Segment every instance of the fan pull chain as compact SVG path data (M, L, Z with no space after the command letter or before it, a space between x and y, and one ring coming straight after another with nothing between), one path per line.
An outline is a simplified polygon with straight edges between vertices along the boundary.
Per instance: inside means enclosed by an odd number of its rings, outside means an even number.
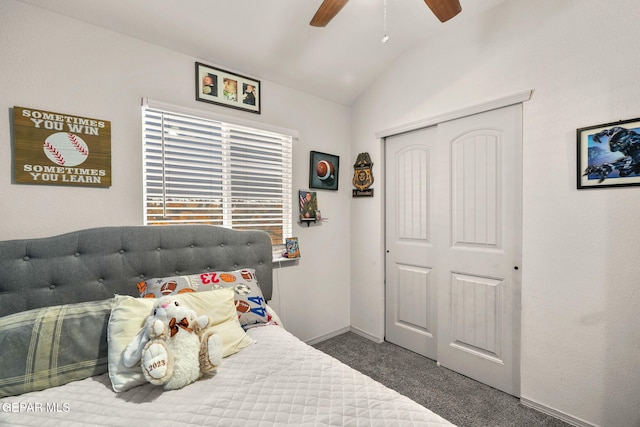
M387 34L387 0L383 0L383 37L381 41L382 43L386 43L389 39L389 37Z

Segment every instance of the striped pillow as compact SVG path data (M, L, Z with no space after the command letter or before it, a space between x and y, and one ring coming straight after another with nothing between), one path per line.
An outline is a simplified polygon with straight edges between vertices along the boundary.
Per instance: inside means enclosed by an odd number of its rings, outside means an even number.
M0 371L0 398L44 389L108 372L107 325L114 299L106 300L41 308L14 314L0 318L0 360L2 364Z

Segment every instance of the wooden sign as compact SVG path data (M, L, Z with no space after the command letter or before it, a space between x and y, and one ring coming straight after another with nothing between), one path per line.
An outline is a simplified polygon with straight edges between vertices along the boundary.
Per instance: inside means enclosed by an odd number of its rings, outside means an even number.
M61 185L103 187L111 187L111 125L109 121L95 119L14 106L14 170L16 183L47 185Z

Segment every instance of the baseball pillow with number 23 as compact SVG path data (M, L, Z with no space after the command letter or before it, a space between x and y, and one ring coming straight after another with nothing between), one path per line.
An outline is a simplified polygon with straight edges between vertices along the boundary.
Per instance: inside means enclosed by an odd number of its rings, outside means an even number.
M199 292L227 288L233 289L235 294L235 303L241 325L246 329L271 321L270 316L267 312L263 295L258 284L254 269L244 269L227 272L213 272L184 276L176 276L152 279L138 283L138 289L140 293L140 297L153 298L187 292Z

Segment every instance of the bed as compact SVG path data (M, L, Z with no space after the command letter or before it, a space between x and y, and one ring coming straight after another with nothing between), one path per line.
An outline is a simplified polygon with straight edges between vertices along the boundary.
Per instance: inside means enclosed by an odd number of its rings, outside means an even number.
M270 236L260 231L238 231L203 225L157 227L133 226L86 229L51 237L0 242L0 425L219 426L325 425L340 426L448 426L452 424L422 406L306 344L289 333L268 303L272 295L272 254ZM225 356L215 376L205 377L180 389L167 391L142 380L139 366L123 372L120 357L123 346L139 328L155 297L168 293L203 303L223 339ZM233 276L239 280L228 283L217 279ZM206 287L217 280L220 285Z

